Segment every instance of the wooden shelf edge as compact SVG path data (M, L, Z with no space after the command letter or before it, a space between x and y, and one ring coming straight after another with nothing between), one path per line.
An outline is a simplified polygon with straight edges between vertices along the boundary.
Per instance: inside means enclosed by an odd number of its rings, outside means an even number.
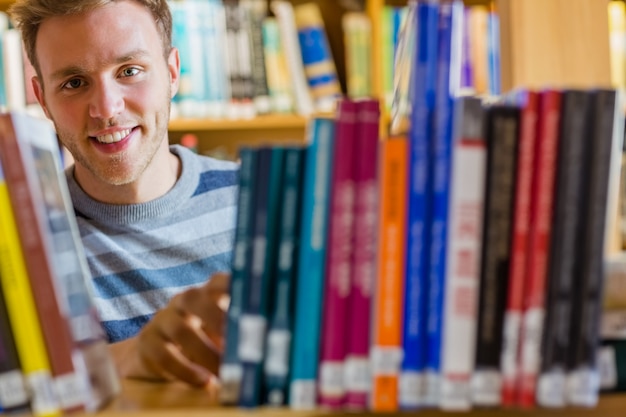
M204 131L219 130L251 130L262 129L266 130L279 129L305 129L307 118L302 116L294 115L265 115L259 116L252 119L239 119L235 120L225 119L171 119L169 126L169 131L196 131L200 130Z

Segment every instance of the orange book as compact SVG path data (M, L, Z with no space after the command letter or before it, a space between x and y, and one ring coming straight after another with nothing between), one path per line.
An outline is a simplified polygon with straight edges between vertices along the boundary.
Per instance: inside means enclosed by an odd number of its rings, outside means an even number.
M379 166L380 168L379 182L380 197L379 222L378 266L374 304L372 350L372 383L371 406L372 411L396 411L398 407L398 385L402 352L403 283L404 279L406 227L408 151L408 141L405 136L391 138L381 143Z

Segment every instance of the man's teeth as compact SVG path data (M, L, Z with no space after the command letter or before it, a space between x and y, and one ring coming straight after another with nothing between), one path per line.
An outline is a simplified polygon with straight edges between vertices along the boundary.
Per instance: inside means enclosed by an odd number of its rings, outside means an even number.
M99 142L106 143L113 143L118 142L127 136L131 133L131 129L124 129L126 130L119 131L114 133L101 136L97 136L96 138Z

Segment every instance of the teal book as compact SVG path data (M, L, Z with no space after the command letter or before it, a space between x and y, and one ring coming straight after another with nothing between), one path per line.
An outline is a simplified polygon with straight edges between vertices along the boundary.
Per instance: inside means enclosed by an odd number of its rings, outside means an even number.
M299 242L301 188L302 172L304 164L305 148L301 147L291 147L285 149L284 173L282 179L282 187L280 201L280 212L278 238L278 253L276 257L276 282L272 290L274 301L271 310L264 367L265 383L265 402L271 405L286 405L289 381L289 363L293 330L294 292L297 275L297 253Z
M277 226L277 221L280 217L280 208L279 201L284 161L284 147L261 147L258 152L256 172L256 190L252 228L252 246L250 260L250 271L247 291L244 297L243 310L239 322L238 357L242 364L242 378L238 405L247 408L253 408L261 405L263 386L263 360L265 356L265 343L268 325L268 317L272 300L271 290L274 285Z
M233 257L231 267L231 276L229 292L230 302L228 312L225 339L226 343L224 355L220 368L220 403L227 405L232 405L238 403L242 374L242 366L237 353L239 340L239 321L241 317L244 299L247 293L247 289L250 272L250 262L247 261L251 255L252 230L257 152L255 148L245 147L240 149L239 156L241 162L238 183L239 188L238 197L238 210L237 214Z
M333 119L313 118L307 128L308 144L305 165L302 193L301 244L298 257L298 274L296 288L295 318L291 362L291 378L289 392L289 404L292 409L312 409L316 407L316 387L319 358L320 331L322 315L326 245L330 192L330 184L335 132L335 123Z

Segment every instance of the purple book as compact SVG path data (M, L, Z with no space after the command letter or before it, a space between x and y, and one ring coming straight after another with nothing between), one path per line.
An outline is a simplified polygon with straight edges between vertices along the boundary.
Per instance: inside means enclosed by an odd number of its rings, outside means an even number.
M357 102L357 135L354 170L355 198L353 232L353 243L351 278L351 291L349 299L349 323L345 371L345 379L347 395L346 408L363 410L367 407L371 382L369 356L370 337L371 295L376 276L376 256L378 205L377 169L380 109L378 100L369 99Z
M354 181L354 170L356 135L356 103L350 100L341 100L337 106L334 157L331 180L331 190L325 278L325 286L321 344L319 379L319 405L336 410L344 406L346 396L346 389L344 379L348 326L348 305L351 286L351 267L355 192Z

